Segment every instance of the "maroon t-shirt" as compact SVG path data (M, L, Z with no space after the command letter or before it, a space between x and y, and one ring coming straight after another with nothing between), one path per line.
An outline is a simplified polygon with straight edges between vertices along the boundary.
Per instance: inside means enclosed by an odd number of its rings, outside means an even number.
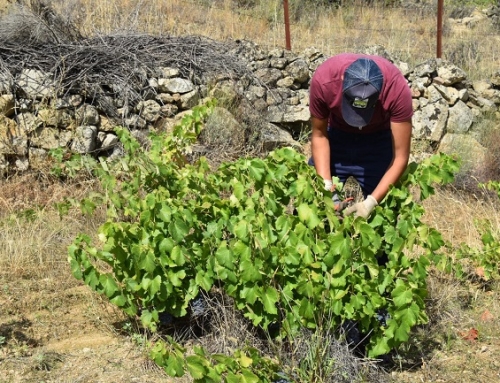
M378 56L344 53L329 58L317 68L312 78L310 89L310 112L312 116L321 119L329 118L329 127L347 132L365 134L390 129L390 122L403 122L411 120L413 113L411 92L407 81L398 68L388 60ZM377 63L384 77L383 86L371 122L361 129L348 125L342 117L342 75L348 66L361 56L371 59Z

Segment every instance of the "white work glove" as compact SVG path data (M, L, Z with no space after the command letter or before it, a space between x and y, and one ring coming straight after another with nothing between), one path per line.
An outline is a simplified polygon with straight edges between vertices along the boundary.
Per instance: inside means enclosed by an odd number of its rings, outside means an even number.
M366 199L353 205L349 207L344 210L344 215L355 214L356 217L362 217L366 219L368 218L373 210L378 204L377 200L371 195L368 195Z
M325 190L333 192L334 191L334 187L333 183L331 179L324 179Z

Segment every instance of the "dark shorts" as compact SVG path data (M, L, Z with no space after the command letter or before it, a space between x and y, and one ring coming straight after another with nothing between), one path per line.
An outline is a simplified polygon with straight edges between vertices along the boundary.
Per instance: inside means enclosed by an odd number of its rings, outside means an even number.
M332 176L337 176L343 184L350 176L354 177L359 184L365 196L372 193L387 170L393 159L393 151L392 136L390 130L383 131L365 135L357 134L353 134L329 128L328 133L329 137L331 154L330 155ZM312 158L309 158L309 164L314 165Z

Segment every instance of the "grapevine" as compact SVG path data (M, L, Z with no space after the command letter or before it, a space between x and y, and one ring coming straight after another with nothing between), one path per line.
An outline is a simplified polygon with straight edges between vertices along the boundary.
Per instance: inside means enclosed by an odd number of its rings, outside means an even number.
M99 229L100 244L94 245L88 235L80 234L68 250L72 274L131 316L139 315L143 325L154 331L166 313L174 317L185 316L195 298L210 291L216 285L221 286L253 325L265 328L280 322L280 338L294 337L302 328L314 329L324 325L324 317L333 315L332 330L346 320L356 321L364 333L371 332L367 355L377 357L407 341L412 327L426 322L425 306L427 267L444 244L441 234L421 221L424 210L410 190L417 187L422 201L434 192L433 185L451 182L458 165L452 158L440 154L420 164L411 164L399 183L393 187L368 221L350 216L340 220L335 213L331 192L325 191L323 182L302 154L290 148L277 149L265 158L242 158L213 170L203 157L191 165L185 159L213 105L209 104L194 109L170 135L151 135L151 149L144 151L125 129L119 130L119 137L128 154L116 163L100 162L94 173L101 181L104 191L79 203L87 212L104 203L108 208L108 219ZM212 371L225 370L228 382L232 373L263 379L254 367L264 365L270 374L275 372L276 366L253 351L245 359L240 352L235 358L248 361L235 364L221 356L207 356L201 351L186 359L181 346L158 344L152 346L152 357L173 376L180 376L187 369L194 378L213 376L214 382L221 377ZM378 259L383 254L389 255L386 266L379 265ZM383 323L376 318L382 310L389 314ZM223 360L224 368L216 368L210 363ZM420 256L410 256L418 247ZM226 372L231 364L236 372Z

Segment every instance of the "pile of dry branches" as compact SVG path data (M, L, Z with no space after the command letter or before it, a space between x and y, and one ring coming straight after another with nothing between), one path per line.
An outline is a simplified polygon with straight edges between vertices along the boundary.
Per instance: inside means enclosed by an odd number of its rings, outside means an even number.
M158 37L131 33L120 35L83 38L76 28L59 16L47 5L39 0L32 0L27 3L19 1L16 7L0 20L0 74L12 79L14 87L16 75L24 69L36 69L51 73L60 85L63 94L79 93L94 94L104 93L121 98L133 104L140 99L148 87L148 77L156 77L158 68L169 67L178 69L182 77L191 79L197 84L216 76L239 78L249 73L244 62L229 53L234 46L232 42L221 43L202 36Z

